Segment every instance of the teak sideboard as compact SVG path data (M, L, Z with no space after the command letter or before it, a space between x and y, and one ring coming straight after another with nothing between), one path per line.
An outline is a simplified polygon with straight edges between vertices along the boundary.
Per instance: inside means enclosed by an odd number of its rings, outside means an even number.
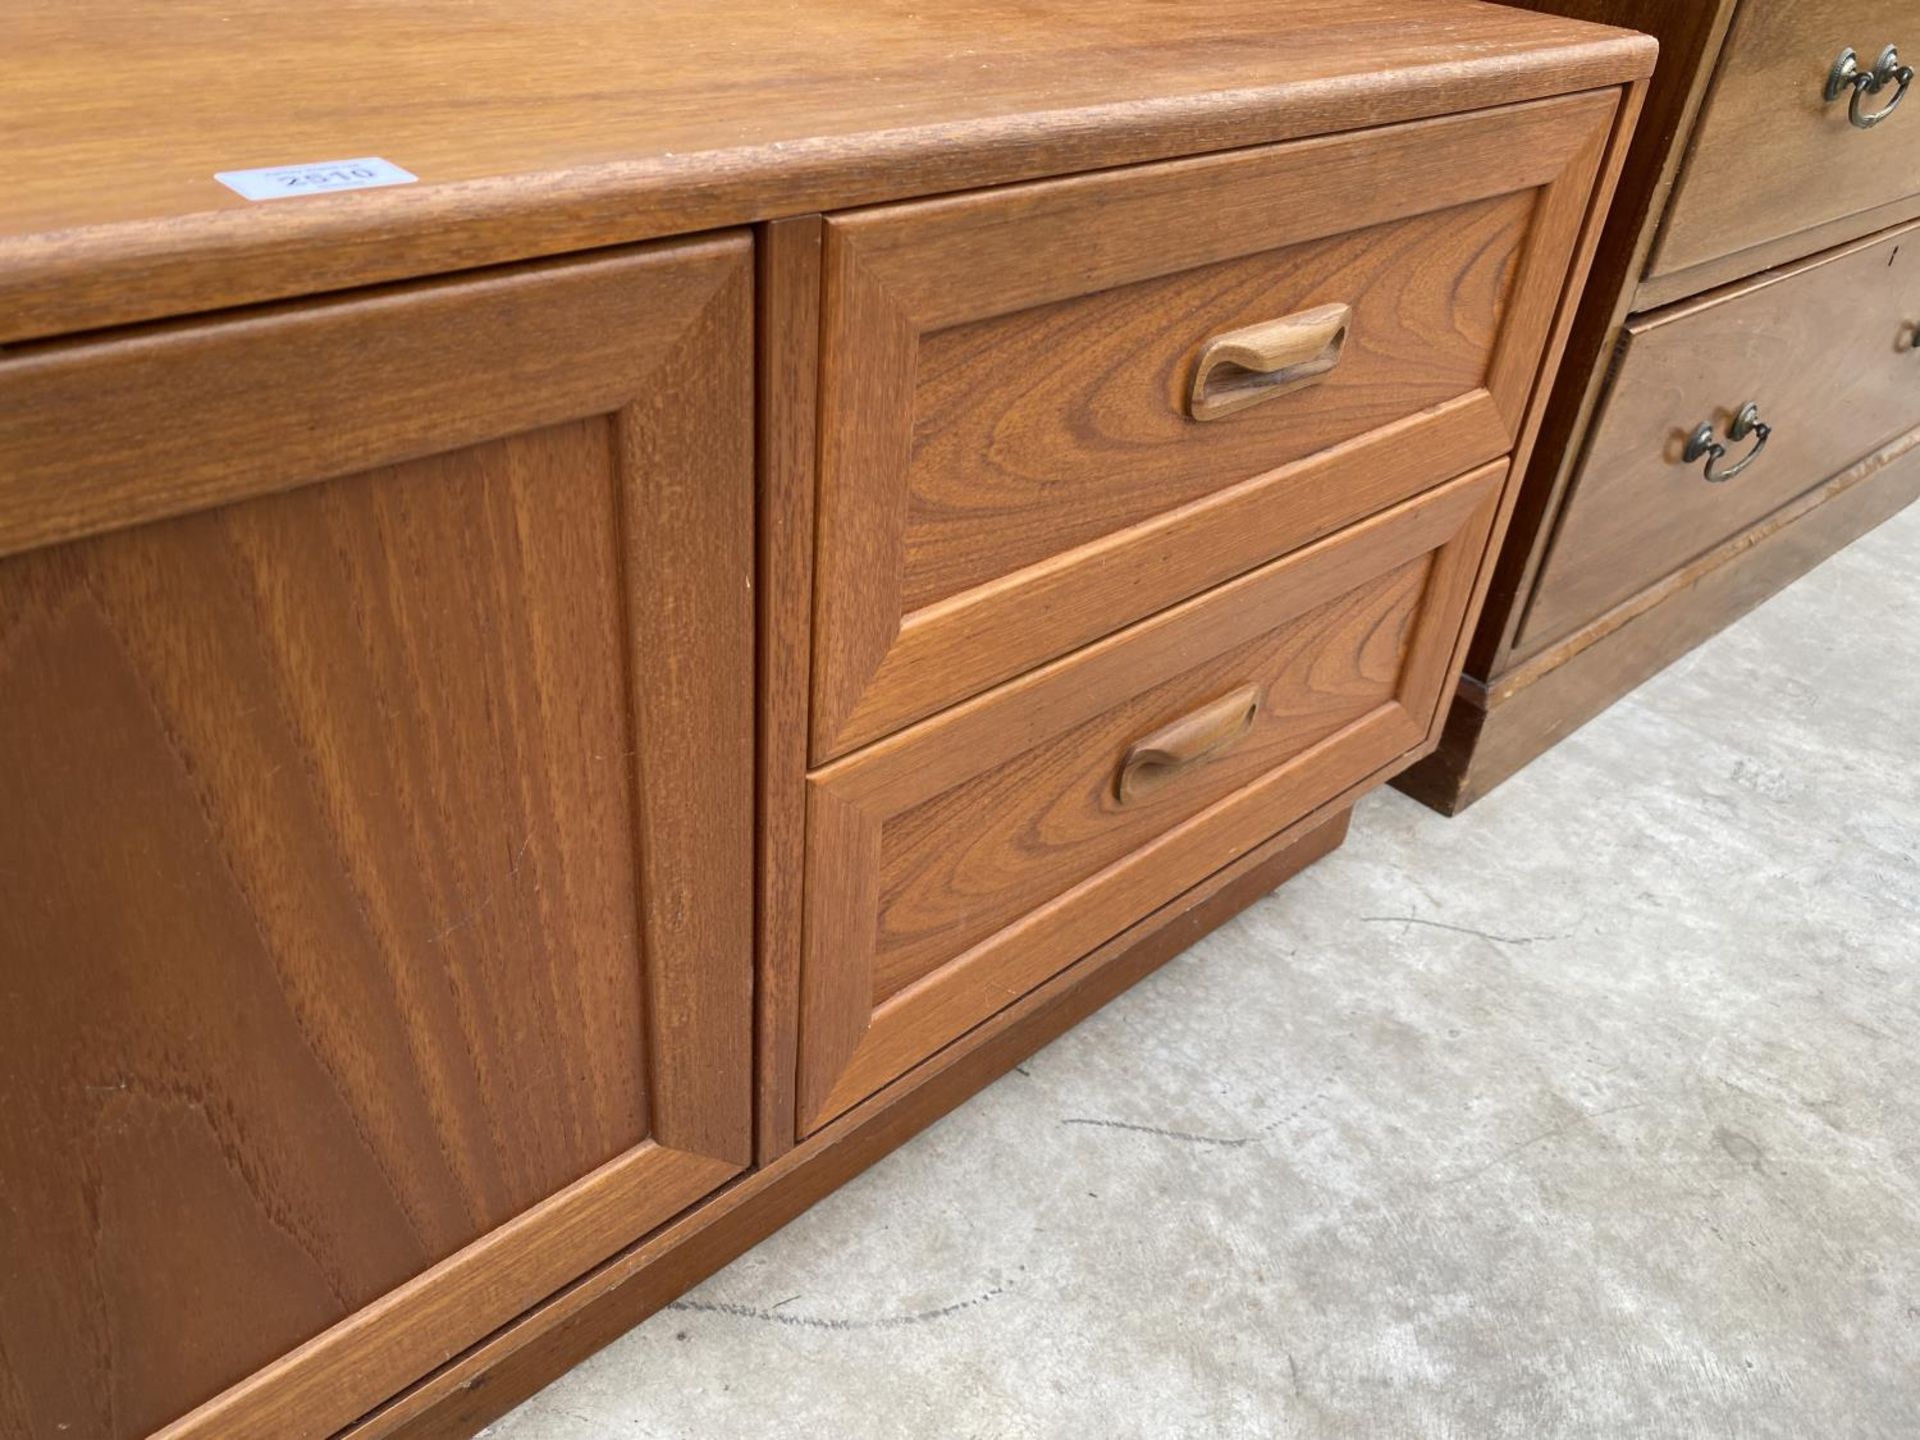
M1463 0L777 4L342 5L320 24L297 6L74 0L9 6L0 20L0 88L11 110L0 227L0 1435L47 1440L462 1436L681 1292L1344 836L1352 802L1433 747L1655 52L1642 35Z
M1634 27L1658 36L1660 56L1495 575L1440 747L1397 783L1449 814L1464 808L1636 686L1920 495L1920 100L1908 96L1920 56L1920 7L1907 0L1515 0L1529 8Z

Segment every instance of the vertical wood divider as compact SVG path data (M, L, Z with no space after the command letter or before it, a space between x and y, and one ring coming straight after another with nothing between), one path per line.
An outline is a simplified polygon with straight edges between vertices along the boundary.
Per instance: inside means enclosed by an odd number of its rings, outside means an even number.
M802 942L804 833L810 665L816 433L823 222L817 214L767 223L756 230L758 342L756 357L758 434L757 773L757 864L756 1159L763 1166L794 1146L799 962Z

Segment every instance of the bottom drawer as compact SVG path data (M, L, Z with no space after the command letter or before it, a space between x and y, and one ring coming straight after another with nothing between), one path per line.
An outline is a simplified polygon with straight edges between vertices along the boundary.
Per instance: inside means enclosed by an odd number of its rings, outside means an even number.
M1423 742L1437 711L1505 472L1496 462L817 771L810 777L798 1123L802 1133L818 1127L1165 901Z
M1807 491L1920 421L1920 363L1913 352L1920 286L1920 226L1909 226L1768 274L1748 283L1632 320L1524 620L1518 649L1528 655L1570 634ZM1704 422L1727 454L1687 458L1688 437ZM1733 437L1729 421L1751 401L1767 430Z

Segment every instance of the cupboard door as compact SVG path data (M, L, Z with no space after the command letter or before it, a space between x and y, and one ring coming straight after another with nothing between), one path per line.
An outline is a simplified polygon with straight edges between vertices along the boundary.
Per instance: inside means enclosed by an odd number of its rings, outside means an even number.
M818 771L809 778L805 947L801 983L799 1126L803 1133L824 1124L1182 891L1406 757L1432 732L1507 468L1497 461Z
M0 1434L36 1437L326 1436L720 1184L749 1163L751 982L751 279L749 241L738 234L18 352L0 362L0 1209Z
M824 246L812 762L819 765L1508 452L1515 441L1619 97L1609 90L1346 134L829 216Z

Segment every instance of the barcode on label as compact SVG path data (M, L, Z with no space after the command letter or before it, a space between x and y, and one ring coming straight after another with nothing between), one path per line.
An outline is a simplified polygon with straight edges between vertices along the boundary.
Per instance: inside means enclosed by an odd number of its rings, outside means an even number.
M249 200L260 201L347 190L414 183L417 176L377 156L216 173L215 179Z

